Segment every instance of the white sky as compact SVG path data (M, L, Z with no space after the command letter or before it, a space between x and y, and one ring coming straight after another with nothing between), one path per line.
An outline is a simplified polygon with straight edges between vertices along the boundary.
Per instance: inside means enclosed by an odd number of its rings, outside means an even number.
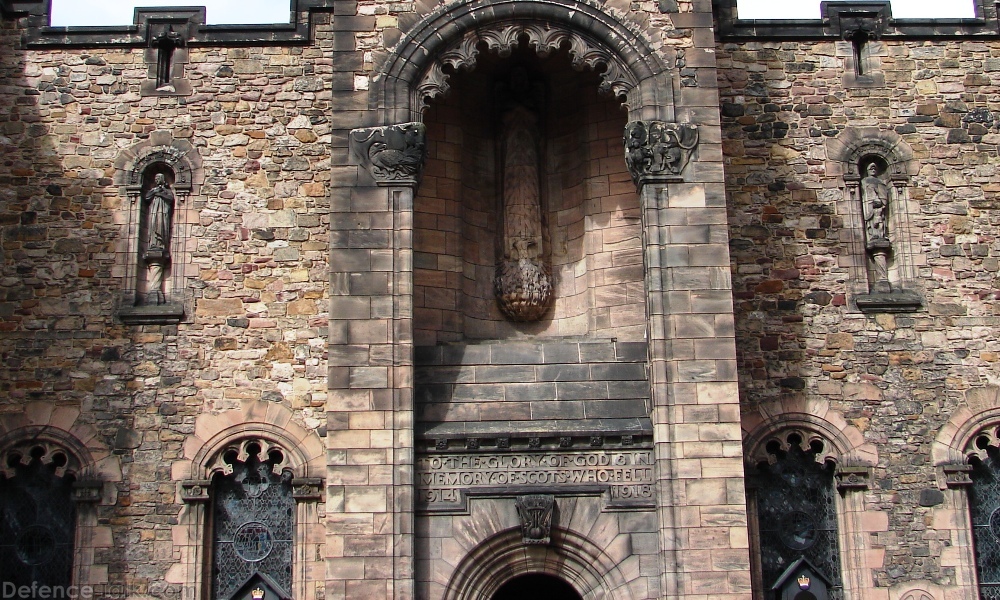
M215 24L290 23L291 0L191 0L180 3L167 0L51 0L51 26L65 26L128 25L133 24L134 7L139 6L207 6L207 23Z
M133 23L133 11L136 6L161 6L170 4L170 0L52 0L52 26L87 25L127 25ZM203 5L207 6L207 22L211 24L286 23L290 20L290 0L192 0L183 4L184 6ZM821 0L739 0L738 11L739 17L747 19L788 18L820 18L819 6ZM891 0L893 17L900 18L974 18L973 0L956 0L952 3L939 0Z
M738 17L744 19L807 18L820 19L820 0L738 0ZM953 0L949 3L938 0L890 0L893 18L971 18L975 16L973 0Z

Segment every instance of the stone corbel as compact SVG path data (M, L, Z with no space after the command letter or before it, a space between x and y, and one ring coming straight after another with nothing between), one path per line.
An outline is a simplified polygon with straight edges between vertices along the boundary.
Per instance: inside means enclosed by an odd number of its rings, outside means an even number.
M696 125L672 123L660 121L633 121L626 126L624 137L624 145L627 165L637 187L649 182L682 181L681 175L698 143L699 133Z
M550 541L552 521L555 504L554 496L541 494L517 496L515 504L521 526L524 543L530 545L547 545Z
M968 486L972 484L972 480L970 474L972 470L972 466L968 464L946 464L938 467L939 475L939 479L944 482L944 486L948 488L960 488Z
M318 501L322 499L323 495L323 480L319 478L294 478L291 482L293 498L298 502L309 501Z
M72 488L72 500L78 504L92 504L100 502L102 496L103 486L102 481L86 480L74 482Z
M855 490L866 490L870 488L870 482L872 475L872 468L865 466L842 466L837 468L835 475L837 483L837 488L840 491Z
M422 123L413 122L395 125L352 130L350 136L350 148L355 157L368 171L379 186L414 186L418 184L424 163L426 128Z
M186 503L197 503L206 502L210 499L209 492L211 485L211 480L188 480L181 483L181 499Z

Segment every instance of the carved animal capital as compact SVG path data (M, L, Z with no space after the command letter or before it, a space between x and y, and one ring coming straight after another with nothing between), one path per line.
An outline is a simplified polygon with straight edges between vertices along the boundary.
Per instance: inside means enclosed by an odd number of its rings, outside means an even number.
M639 185L651 180L678 180L698 142L698 129L696 125L672 123L660 121L633 121L625 127L624 142L626 162L634 182Z
M350 139L352 151L364 167L368 170L379 185L417 185L423 166L425 151L425 126L418 122L413 122L382 127L356 129L351 132Z

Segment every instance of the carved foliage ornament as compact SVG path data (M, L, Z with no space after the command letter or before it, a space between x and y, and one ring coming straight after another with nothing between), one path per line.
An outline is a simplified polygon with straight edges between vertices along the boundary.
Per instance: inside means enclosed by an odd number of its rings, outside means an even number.
M633 121L626 126L624 140L626 162L633 179L637 185L649 178L677 178L689 161L691 154L698 142L698 127L692 124L669 123L660 121Z
M449 75L443 68L447 66L456 71L471 70L475 67L479 51L477 46L481 43L501 57L506 57L527 38L527 43L542 58L566 46L574 69L581 70L587 68L600 72L602 82L599 88L603 93L610 93L617 97L625 95L638 84L620 59L577 33L551 24L535 23L526 24L516 23L501 25L495 28L469 32L451 48L444 52L433 62L416 89L416 103L423 111L429 101L448 92L450 88Z
M352 149L357 157L380 185L403 184L415 185L419 179L424 159L425 149L425 127L422 123L412 122L398 125L352 130L350 137Z
M552 519L555 503L553 495L530 495L518 496L515 502L515 506L520 520L524 543L531 545L546 545L550 543Z

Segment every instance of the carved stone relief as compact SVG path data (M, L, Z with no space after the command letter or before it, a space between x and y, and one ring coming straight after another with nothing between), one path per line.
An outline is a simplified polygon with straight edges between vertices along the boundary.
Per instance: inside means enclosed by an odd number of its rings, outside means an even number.
M425 126L421 123L414 122L388 126L353 130L349 138L355 155L368 170L379 185L416 185L420 176L425 156Z
M532 545L547 545L550 541L552 519L555 506L555 501L552 495L537 494L531 495L518 496L515 503L521 526L524 544Z
M477 45L484 42L488 49L502 57L506 57L527 38L527 43L542 58L566 46L574 68L580 70L587 68L599 72L602 80L600 90L618 97L625 95L638 84L619 58L575 32L555 25L542 23L496 25L495 28L471 31L450 49L442 53L436 61L432 63L415 90L415 104L423 110L430 100L447 93L450 87L445 66L455 71L471 70L475 67L479 51Z
M514 69L510 83L504 90L507 105L501 118L502 202L502 235L499 259L494 280L495 294L501 311L511 320L521 322L540 320L547 311L552 301L552 286L545 251L541 199L539 147L540 135L537 113L533 108L541 102L524 69Z
M626 126L624 140L626 162L633 179L637 185L648 178L657 177L675 178L679 176L689 161L692 153L698 142L698 127L691 124L670 123L659 121L633 121Z

